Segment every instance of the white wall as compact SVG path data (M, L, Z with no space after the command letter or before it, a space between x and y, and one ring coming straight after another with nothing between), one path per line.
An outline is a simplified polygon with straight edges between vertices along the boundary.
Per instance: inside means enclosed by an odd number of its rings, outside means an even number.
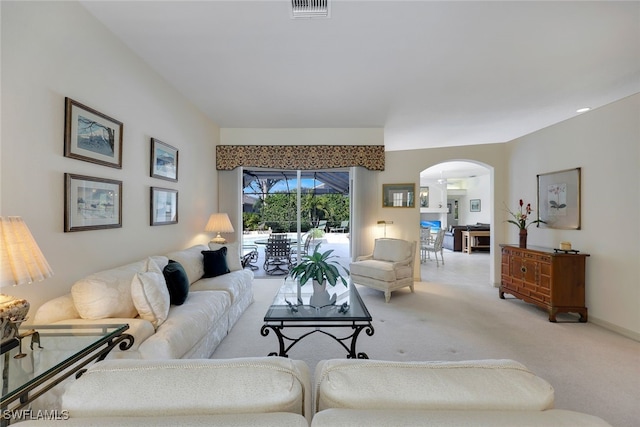
M42 282L2 291L29 299L34 310L45 300L67 292L74 281L89 273L209 240L203 231L208 215L216 210L215 144L218 140L219 129L181 96L76 2L2 2L2 54L1 205L1 215L6 216L18 215L24 218L56 275ZM64 101L65 95L124 122L123 149L123 166L121 170L63 157ZM123 228L63 233L64 172L119 180L123 182ZM149 177L150 141L151 136L179 148L179 181L175 183ZM171 188L179 190L179 224L150 227L150 186Z
M466 187L467 191L464 197L459 198L459 217L458 224L465 225L480 223L491 223L493 212L493 207L490 202L491 196L490 175L484 175L466 179ZM480 200L480 212L471 212L470 207L470 202L475 199Z
M570 241L573 248L592 255L587 259L586 302L591 320L639 339L640 335L640 117L640 94L635 95L518 139L508 144L508 162L509 198L512 210L520 197L535 206L537 189L536 174L582 167L582 226L580 230L561 230L530 227L528 240L531 244L557 248L560 241ZM511 241L517 241L517 227L505 225Z

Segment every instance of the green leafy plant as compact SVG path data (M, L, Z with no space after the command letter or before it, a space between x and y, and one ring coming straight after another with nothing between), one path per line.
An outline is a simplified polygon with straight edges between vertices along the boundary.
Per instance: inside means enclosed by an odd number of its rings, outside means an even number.
M314 248L314 252L310 255L305 255L301 257L301 262L290 270L289 276L300 281L300 285L304 285L307 281L314 279L321 284L325 278L332 287L337 284L338 278L345 286L349 286L347 280L340 275L338 268L343 269L349 276L349 271L343 266L333 259L338 257L332 254L333 250L329 250L324 252L319 251L320 244Z

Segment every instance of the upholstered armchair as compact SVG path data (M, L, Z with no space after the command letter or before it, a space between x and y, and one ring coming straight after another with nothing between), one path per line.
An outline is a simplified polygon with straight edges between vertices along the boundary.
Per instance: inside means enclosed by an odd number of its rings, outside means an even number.
M384 292L386 302L389 302L392 291L408 286L414 293L414 283L413 276L416 241L408 241L400 239L386 238L375 239L373 254L358 257L355 262L350 263L350 275L353 283L364 285Z

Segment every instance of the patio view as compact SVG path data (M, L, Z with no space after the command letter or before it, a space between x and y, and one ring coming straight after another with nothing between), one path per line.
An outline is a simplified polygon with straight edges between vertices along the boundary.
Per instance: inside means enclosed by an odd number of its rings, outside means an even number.
M286 275L290 266L295 265L299 253L313 252L314 248L319 245L322 251L333 249L333 254L342 265L349 266L349 217L350 211L349 188L349 171L335 171L245 170L243 178L243 245L245 252L255 251L256 253L250 263L256 277L271 277L281 275ZM291 252L288 259L279 261L275 266L270 261L265 264L269 236L284 235Z

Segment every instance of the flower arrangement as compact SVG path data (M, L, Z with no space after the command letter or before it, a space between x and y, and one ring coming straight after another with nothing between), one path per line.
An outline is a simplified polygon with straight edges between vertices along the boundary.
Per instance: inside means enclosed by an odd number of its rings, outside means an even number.
M545 223L545 221L539 219L531 221L527 224L527 220L529 216L533 211L529 202L526 206L521 198L519 201L519 212L514 212L508 209L507 209L513 218L506 221L517 226L522 230L526 230L529 225L539 223Z

